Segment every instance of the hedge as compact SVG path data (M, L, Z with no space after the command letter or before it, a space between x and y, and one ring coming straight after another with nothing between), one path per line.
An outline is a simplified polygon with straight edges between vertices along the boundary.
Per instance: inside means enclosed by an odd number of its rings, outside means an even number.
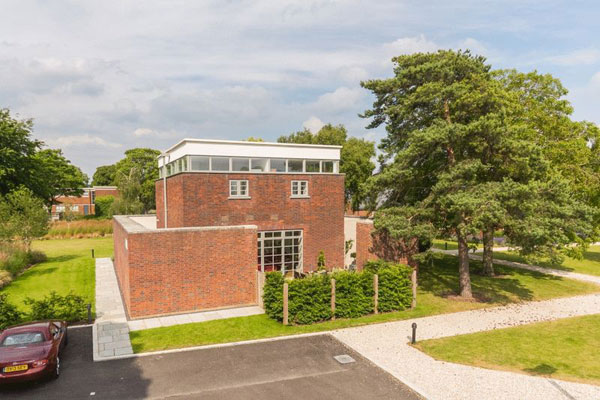
M373 276L377 272L379 282L378 305L378 311L383 312L404 310L410 307L412 300L411 279L410 281L411 269L405 266L382 262L369 264L367 269L360 272L348 271L339 271L331 273L314 274L304 278L288 280L288 318L290 323L297 324L308 324L331 319L331 278L336 280L335 318L354 318L374 312L374 299ZM279 321L283 321L283 287L285 280L280 272L270 272L266 274L263 299L266 314L271 318Z
M111 209L115 199L111 194L106 196L96 197L94 202L95 206L95 216L100 217L112 217Z

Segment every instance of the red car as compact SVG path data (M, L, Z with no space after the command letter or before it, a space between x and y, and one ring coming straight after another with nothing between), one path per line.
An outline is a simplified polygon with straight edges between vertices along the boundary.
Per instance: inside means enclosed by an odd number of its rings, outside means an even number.
M33 322L10 327L0 333L0 383L16 382L32 380L47 376L58 378L60 371L60 352L67 344L67 324L63 321L46 321L42 322Z

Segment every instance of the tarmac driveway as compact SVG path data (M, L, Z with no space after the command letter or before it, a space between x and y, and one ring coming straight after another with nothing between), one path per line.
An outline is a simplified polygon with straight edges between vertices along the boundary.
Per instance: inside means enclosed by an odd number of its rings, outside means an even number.
M330 336L326 335L220 348L209 349L94 363L91 356L91 328L69 329L69 344L61 358L62 372L59 380L0 388L0 398L25 399L117 399L163 398L240 399L419 399L410 389ZM349 355L357 361L342 365L332 357L343 354Z

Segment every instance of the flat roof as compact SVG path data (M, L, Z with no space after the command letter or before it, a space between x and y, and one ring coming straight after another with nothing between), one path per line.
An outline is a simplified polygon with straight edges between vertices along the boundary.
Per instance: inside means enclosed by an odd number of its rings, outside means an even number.
M163 152L158 158L159 168L166 162L171 162L187 155L222 157L263 158L304 159L327 160L339 161L342 146L267 142L234 141L228 140L198 139L188 138L180 141Z

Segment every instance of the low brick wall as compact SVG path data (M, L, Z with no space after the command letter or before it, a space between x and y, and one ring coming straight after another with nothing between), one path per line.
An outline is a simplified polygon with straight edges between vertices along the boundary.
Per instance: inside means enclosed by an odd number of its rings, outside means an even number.
M393 261L408 265L407 259L397 246L391 246L387 238L376 235L373 238L374 227L372 219L363 219L356 222L356 267L359 271L363 269L366 262L372 260L383 259L389 261Z
M256 267L257 239L257 227L252 225L148 230L128 217L119 216L114 218L115 230L115 268L128 314L132 318L258 304L258 295Z

